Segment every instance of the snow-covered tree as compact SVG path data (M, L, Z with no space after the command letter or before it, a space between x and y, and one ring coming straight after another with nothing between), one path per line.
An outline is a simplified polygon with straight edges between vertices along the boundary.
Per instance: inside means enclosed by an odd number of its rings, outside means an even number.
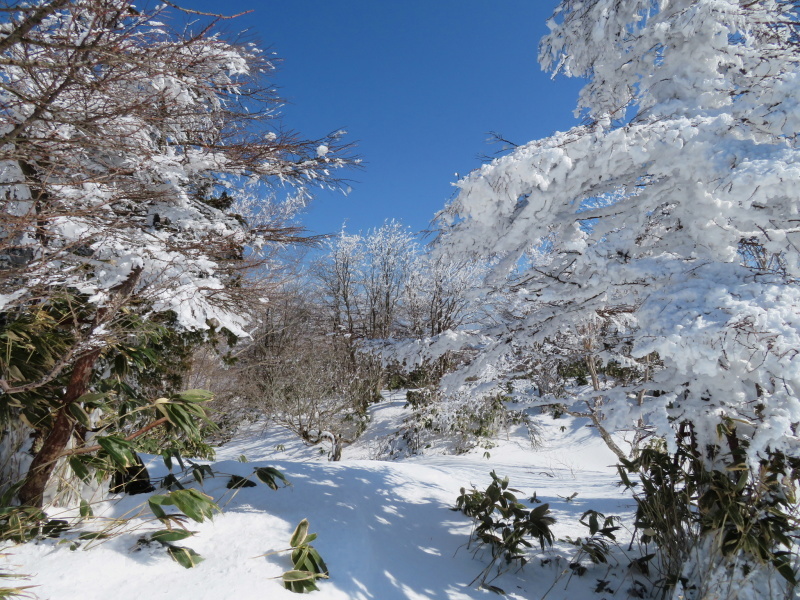
M502 257L488 281L496 289L513 290L519 303L514 318L506 323L507 334L486 343L486 377L493 377L522 348L534 349L567 341L574 351L583 336L583 356L595 366L612 361L638 371L638 379L602 391L602 407L597 406L598 389L559 400L591 402L610 428L627 428L645 424L664 437L671 452L688 443L708 469L747 464L753 472L800 458L796 427L800 420L800 288L800 232L798 218L800 101L797 4L787 0L563 0L540 47L540 64L554 73L588 78L577 105L585 124L521 146L459 181L460 193L440 216L441 242L450 252ZM588 326L603 335L584 336Z
M450 251L503 256L490 281L511 283L529 307L516 328L532 342L555 338L557 333L577 330L595 319L616 323L621 332L614 346L601 349L598 358L659 356L664 365L645 386L663 393L640 406L629 401L634 388L609 391L608 420L622 427L644 415L671 439L671 422L693 421L700 444L715 442L718 417L741 418L740 434L752 440L748 453L753 462L766 451L798 452L792 425L800 420L797 316L799 257L795 191L800 176L796 135L800 117L792 3L719 1L609 2L562 2L541 47L542 65L554 71L590 78L579 99L589 124L528 144L478 170L460 182L460 196L441 214L442 241Z
M35 427L44 437L21 496L23 501L38 504L54 463L73 439L75 419L70 409L87 391L93 373L118 346L131 344L139 328L157 315L171 315L173 327L188 330L226 329L235 335L244 335L247 309L255 299L242 294L242 272L267 244L296 241L298 231L285 222L305 202L305 191L280 200L276 185L336 184L336 170L351 163L337 134L318 140L305 140L283 130L275 112L281 101L265 78L275 65L254 45L228 42L208 27L176 33L167 23L177 16L164 7L140 11L129 0L52 0L34 3L8 2L2 7L0 97L0 306L5 324L18 323L40 310L55 318L61 352L28 372L5 360L0 378L4 408L24 411L37 404ZM46 388L49 396L42 405L30 395Z
M403 312L407 321L408 335L421 339L436 336L448 330L452 330L477 321L481 303L471 292L480 285L487 268L484 261L466 260L457 260L447 256L427 252L420 255L411 269L403 300Z
M399 305L408 282L415 256L418 252L417 244L412 233L398 221L391 220L385 222L382 226L369 232L365 239L365 258L362 272L367 336L371 338L388 338L394 333Z
M396 331L400 305L419 250L413 234L399 222L392 220L364 234L348 234L344 229L326 244L327 253L314 265L314 275L320 286L334 332L362 338L388 338Z
M338 235L327 241L325 247L326 255L314 264L313 271L320 290L333 333L343 333L353 337L360 326L360 313L362 309L361 274L364 258L363 239L361 235L348 233L343 229Z

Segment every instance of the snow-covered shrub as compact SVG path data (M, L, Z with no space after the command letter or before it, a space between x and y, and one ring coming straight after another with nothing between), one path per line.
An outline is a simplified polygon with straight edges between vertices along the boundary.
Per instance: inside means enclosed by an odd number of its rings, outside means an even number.
M510 406L511 399L503 394L494 393L481 397L464 395L458 398L450 398L444 403L436 392L421 390L410 392L409 404L415 409L407 427L415 434L408 437L410 443L409 450L414 453L423 451L425 447L434 445L457 454L465 453L477 446L491 447L491 438L514 427L525 427L531 445L537 445L537 428L527 411Z

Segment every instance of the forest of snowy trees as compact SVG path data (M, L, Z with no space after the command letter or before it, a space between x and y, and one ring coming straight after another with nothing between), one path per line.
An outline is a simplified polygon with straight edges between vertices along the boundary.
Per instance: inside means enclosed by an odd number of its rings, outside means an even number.
M229 436L240 423L260 419L279 424L336 459L365 429L368 409L386 388L409 388L414 418L405 424L406 452L422 452L425 439L450 437L461 452L511 419L526 421L522 407L587 418L619 460L620 477L637 502L636 529L655 543L664 571L658 588L688 599L701 576L758 585L795 585L797 546L796 492L800 470L800 221L797 197L800 181L800 13L794 0L561 0L538 50L541 66L552 73L586 80L576 105L582 125L518 146L460 179L456 197L435 216L433 235L418 236L397 220L321 238L304 235L300 216L315 187L337 188L361 162L342 132L308 140L283 126L270 57L254 44L231 41L209 26L180 28L181 7L136 8L129 0L4 1L0 26L0 214L0 494L0 534L14 540L21 523L46 523L49 504L79 504L83 482L140 469L139 453L211 457L211 442Z

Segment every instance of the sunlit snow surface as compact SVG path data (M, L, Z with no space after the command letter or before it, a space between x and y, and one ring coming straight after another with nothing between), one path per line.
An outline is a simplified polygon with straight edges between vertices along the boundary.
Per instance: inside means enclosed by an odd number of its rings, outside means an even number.
M207 479L202 490L224 504L224 511L211 522L189 525L198 535L180 543L197 551L206 560L190 571L173 562L161 547L138 548L136 542L146 531L160 528L154 523L142 523L137 531L124 533L85 551L50 540L6 550L2 571L29 574L37 597L50 600L137 599L169 598L198 600L299 598L283 588L278 577L292 566L287 554L261 555L287 547L294 526L305 517L319 537L314 543L332 573L311 598L360 600L493 598L497 596L470 583L486 564L487 556L466 548L471 522L461 513L450 511L462 486L486 488L492 468L522 492L518 497L526 501L535 492L541 501L549 503L558 522L554 527L557 538L584 536L588 531L576 521L588 508L622 516L628 528L632 517L632 501L616 486L615 459L592 429L580 420L540 417L542 445L534 450L521 431L504 432L490 449L478 448L462 456L420 456L392 461L373 460L409 414L401 395L396 394L371 408L371 423L364 437L345 450L342 462L331 463L315 448L304 447L285 432L253 426L218 450L215 479ZM514 599L595 599L611 594L594 594L599 580L609 580L609 587L625 599L635 577L628 569L629 559L619 552L611 565L591 566L581 578L568 568L576 549L561 541L551 550L536 554L523 569L509 572L492 581ZM274 491L261 484L232 493L225 486L231 474L250 476L256 466L273 466L284 472L292 486ZM109 518L138 510L145 497L139 494L95 509ZM150 461L151 476L166 473L160 459ZM619 539L626 551L630 534L621 529ZM105 522L97 518L87 526L100 530ZM570 502L564 500L577 491L578 495ZM238 462L243 454L250 462Z

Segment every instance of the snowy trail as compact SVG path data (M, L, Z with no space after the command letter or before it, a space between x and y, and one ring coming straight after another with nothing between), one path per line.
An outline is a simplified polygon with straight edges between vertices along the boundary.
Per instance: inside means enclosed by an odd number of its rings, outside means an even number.
M190 571L174 563L160 547L135 548L140 532L122 534L90 551L73 551L53 540L13 548L3 560L4 570L31 574L37 597L50 600L71 600L163 598L200 600L297 598L274 579L292 567L287 554L260 555L287 547L293 527L305 517L320 537L313 543L330 568L331 579L319 582L318 600L396 600L492 598L494 594L468 585L485 566L485 558L465 548L472 521L451 509L461 487L486 487L491 469L510 478L511 486L521 490L520 500L526 500L535 490L540 501L549 503L557 520L556 537L585 535L576 518L589 508L609 514L628 515L632 504L614 484L613 457L588 429L570 420L543 422L544 447L535 451L513 431L497 440L488 460L481 451L459 456L425 456L390 462L358 459L372 452L381 439L392 434L408 414L401 399L393 397L373 407L371 425L363 438L346 452L343 462L327 463L315 448L307 448L278 431L265 432L255 427L220 449L214 468L221 475L206 480L203 491L223 503L225 512L209 522L189 526L198 535L183 542L206 559ZM545 567L537 560L518 573L507 573L495 581L513 600L540 598L562 571L572 550L561 543L545 555L552 560ZM230 474L249 476L257 466L273 466L284 472L292 485L274 492L263 485L232 492L224 487ZM548 600L589 598L596 579L605 577L605 567L567 586L557 585L547 596ZM144 501L141 495L106 504L106 515L119 515ZM156 475L165 471L154 462L152 468ZM235 460L244 453L251 462ZM578 491L573 501L563 500Z

